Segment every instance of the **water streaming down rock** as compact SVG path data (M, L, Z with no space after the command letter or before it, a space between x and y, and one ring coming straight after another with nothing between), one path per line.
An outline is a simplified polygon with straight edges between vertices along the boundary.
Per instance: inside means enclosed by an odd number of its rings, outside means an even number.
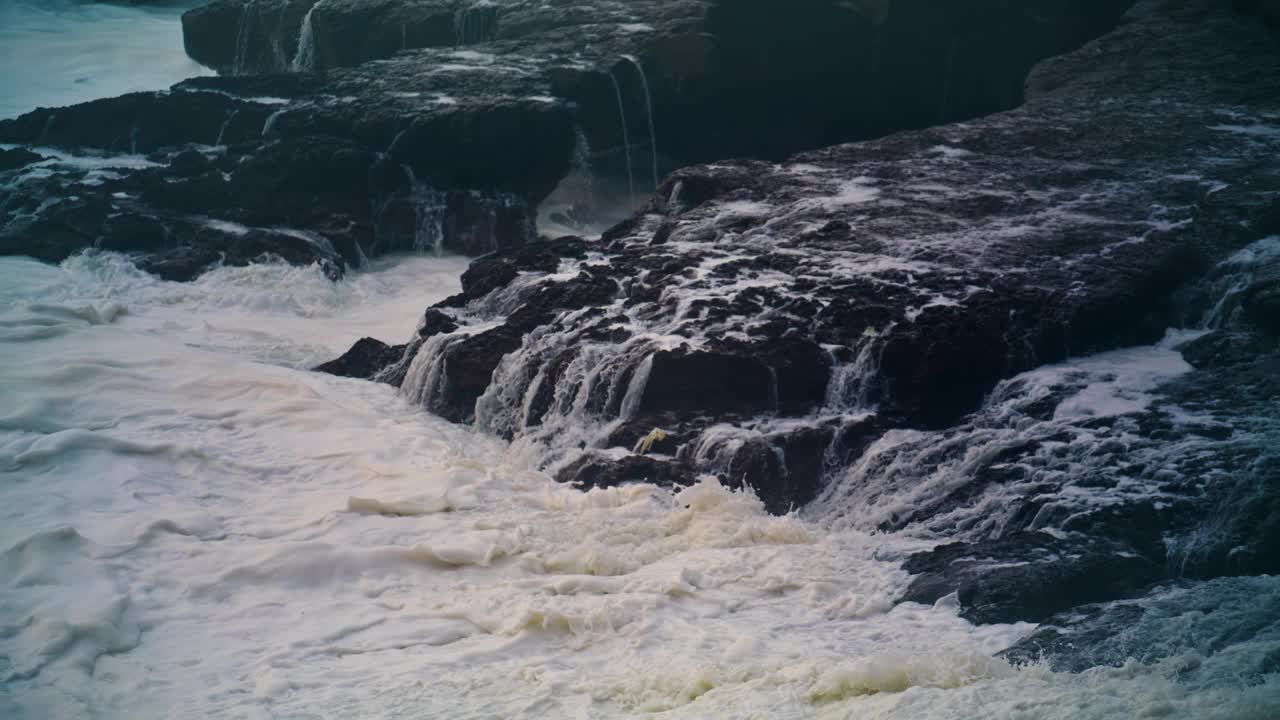
M648 126L652 161L652 177L653 187L657 188L660 180L658 158L658 152L651 94L648 80L642 65L636 57L631 55L621 56L634 67L639 77L644 95Z
M610 69L609 76L613 86L619 113L622 137L621 141L624 153L628 180L629 196L635 197L635 184L631 153L630 142L625 106L621 87L614 73Z
M455 46L459 47L471 44L476 44L490 41L496 39L498 30L499 14L499 7L489 2L466 2L454 12L454 24Z
M588 139L582 128L578 126L575 130L575 140L572 165L570 173L566 180L577 179L578 186L575 193L577 200L584 205L585 211L589 214L595 211L596 203L596 195L595 178L591 161L591 150Z
M228 128L231 124L239 115L239 109L230 112L225 120L220 127L217 137L213 146L218 147L222 146ZM264 128L263 134L266 135L266 128Z
M300 30L298 43L295 54L288 67L294 72L313 72L319 69L319 62L313 16L317 8L325 2L325 0L318 0L307 12L303 18Z
M235 39L235 48L231 72L235 75L243 75L248 73L248 59L254 24L257 18L258 7L254 0L250 0L243 4L237 27Z
M176 382L135 381L138 394L179 387L187 396L169 403L170 394L100 433L48 433L48 424L63 419L22 401L6 422L21 429L32 452L10 454L20 473L50 455L55 442L76 452L93 452L86 435L113 447L135 418L159 416L168 437L176 408L196 416L188 449L140 445L146 456L88 457L94 463L127 461L121 488L139 484L136 469L176 455L178 462L158 466L160 488L201 459L199 505L147 528L140 541L132 529L156 517L154 504L129 509L101 531L119 533L131 549L112 559L112 573L128 573L139 558L170 563L176 551L193 548L177 569L173 587L156 588L156 566L138 564L134 610L147 616L144 651L130 656L133 617L115 612L93 626L108 651L93 674L118 693L119 663L151 664L158 644L164 653L184 643L167 606L157 612L156 592L190 603L200 624L225 632L228 618L269 632L244 634L270 673L257 692L277 713L310 709L317 694L349 677L351 663L375 656L380 680L391 675L409 678L407 694L392 699L423 707L422 662L464 659L432 676L447 679L445 703L478 698L490 713L499 694L484 676L511 677L517 689L511 703L538 717L565 696L606 716L672 707L671 715L716 716L717 703L757 708L757 696L784 692L807 698L794 703L797 714L883 713L933 717L921 705L958 707L953 716L1006 701L1012 715L1031 707L1117 706L1145 688L1141 666L1077 677L1018 671L989 656L1024 628L974 628L954 617L955 606L977 620L1007 621L969 581L912 589L914 601L893 608L907 575L896 559L945 539L972 548L939 550L940 563L995 573L997 581L1036 566L1073 574L1071 586L1113 581L1111 567L1131 576L1123 591L1158 578L1163 566L1187 578L1215 567L1267 569L1258 559L1269 544L1247 535L1237 543L1236 527L1188 526L1180 518L1238 516L1238 499L1267 501L1265 482L1253 494L1221 495L1219 486L1235 472L1242 490L1268 477L1266 437L1241 413L1217 416L1194 404L1197 371L1177 361L1186 339L1023 373L997 387L978 411L949 432L902 428L868 454L887 460L896 486L841 499L864 503L899 532L846 518L765 518L748 494L727 494L712 482L668 494L652 487L578 493L546 484L533 472L505 477L518 457L497 452L479 462L436 438L485 442L472 433L430 425L389 400L383 389L307 377L261 363L213 366L186 347L176 358L145 358L156 373L177 370ZM1166 198L1139 194L1135 203L1125 187L1078 186L1082 175L1110 181L1126 168L1091 163L1091 148L1070 156L1060 145L1033 176L1016 172L1038 158L1019 158L1015 164L992 158L986 132L979 141L955 127L856 149L850 155L888 157L884 169L814 155L787 166L743 165L740 175L688 172L630 225L583 249L584 258L526 261L520 251L483 259L464 278L465 300L441 304L464 329L442 330L434 308L420 323L400 385L409 400L465 420L468 400L478 424L558 452L557 462L584 449L623 456L633 463L591 482L687 480L661 473L683 459L683 465L753 487L752 468L768 468L773 483L795 483L797 460L821 454L832 426L894 399L867 381L980 334L1031 344L1032 327L1003 319L1030 312L1067 327L1079 316L1053 305L1061 296L1096 292L1088 281L1053 285L1071 266L1088 262L1053 241L1144 238L1153 218L1137 213ZM1215 612L1218 594L1186 611L1186 600L1173 601L1169 634L1199 635L1192 648L1205 654L1227 646L1237 653L1236 631L1205 630L1199 615ZM1227 274L1211 323L1229 331L1256 312L1252 266L1246 279ZM261 620L273 607L334 620L347 630L279 637ZM1141 711L1123 705L1114 716L1179 715L1187 695L1203 697L1203 687L1159 684ZM460 236L450 224L461 202L496 217L507 199L454 192L425 205L442 205L441 238ZM1274 634L1263 635L1262 661L1242 671L1240 684L1274 686ZM1020 360L1006 345L964 346L951 356L967 366L997 356L1016 369ZM1104 265L1140 271L1146 258L1178 237L1163 237ZM806 394L822 405L812 411L792 406L797 378L830 378L823 390ZM1188 203L1200 203L1215 177L1157 182L1186 185L1178 194ZM939 237L972 217L1012 217L1014 221ZM1045 198L1045 185L1071 197L1042 213L1016 213ZM968 654L939 650L939 629L977 639L963 645ZM218 438L236 442L225 455L235 462L227 473L207 459ZM1034 575L1020 585L1062 593L1064 603L1090 600ZM1268 577L1239 591L1247 599L1277 597ZM1033 118L1032 137L1061 132L1058 118ZM449 574L450 607L422 577ZM1176 661L1175 674L1200 682L1198 660ZM102 351L90 343L48 357L96 357ZM266 295L294 301L295 283L274 282ZM1145 299L1103 295L1100 313ZM65 403L102 401L81 388L68 388ZM355 481L383 501L344 498ZM426 654L405 653L405 637L428 639ZM243 531L303 526L305 537ZM913 143L923 149L909 157L894 155L892 142ZM1019 286L1020 274L1060 261L1051 271ZM948 372L946 355L918 365L931 373ZM1039 619L1056 608L1052 603L1015 611ZM228 475L225 506L208 479ZM305 435L304 453L280 441L284 434ZM166 341L192 324L157 325ZM1057 223L1084 205L1084 226ZM250 394L272 411L246 410L240 398ZM963 266L968 257L997 272L981 275ZM406 191L419 208L423 200L410 172ZM995 137L1023 139L1011 125L995 127ZM1013 310L992 289L1015 287ZM371 675L356 665L350 681L363 688ZM348 283L313 290L321 298L346 291ZM1123 283L1147 290L1147 276L1123 276ZM369 392L373 413L345 392ZM636 676L598 686L599 673ZM1117 208L1085 199L1120 194ZM976 167L972 175L948 176L948 166ZM236 542L224 542L222 524L235 523ZM154 662L156 669L192 667L191 662ZM708 390L723 380L740 397ZM156 339L129 335L125 342L145 347ZM128 275L132 285L151 291L152 281ZM1007 247L986 243L989 236L1014 238ZM810 344L802 331L819 327L824 333ZM920 560L910 573L939 574ZM502 667L475 646L493 647ZM913 481L924 509L914 515ZM911 332L928 338L902 349ZM450 699L453 682L473 683ZM892 647L895 658L880 660L878 648ZM376 332L353 322L343 332ZM93 340L110 336L94 321ZM281 422L281 412L296 413L298 422ZM646 669L670 670L673 682ZM189 292L166 285L160 295ZM269 428L269 433L245 432L245 427Z
M278 119L287 112L287 108L282 108L269 114L263 124L263 125L260 135L265 138L270 136Z
M1280 361L1275 341L1260 334L1239 304L1260 273L1280 265L1280 240L1268 237L1222 262L1206 283L1197 330L1172 331L1160 344L1105 353L1027 372L1001 383L965 423L946 431L893 430L872 444L855 464L835 478L807 511L830 527L911 534L953 543L946 552L921 556L913 567L921 576L906 597L926 602L945 588L960 588L968 614L978 620L1013 616L1038 622L1075 604L1131 594L1154 582L1276 571L1275 531L1250 519L1276 512L1280 488L1280 419L1255 398L1274 394L1273 369ZM959 561L965 569L946 569Z
M1207 330L1223 329L1244 323L1246 311L1245 302L1261 273L1280 264L1280 237L1271 237L1250 245L1219 265L1209 280L1207 291L1211 296L1216 296L1217 300L1206 314L1200 327Z
M843 363L837 354L847 352L845 348L837 346L833 349L831 377L827 387L823 411L831 413L867 413L875 410L876 394L875 381L878 374L878 355L883 348L882 337L892 333L893 325L880 329L868 327L861 342L853 351L851 360Z
M36 139L35 144L38 145L43 145L46 141L57 119L57 114L50 114L44 123L40 132Z
M438 256L443 253L445 238L445 219L448 208L447 195L412 177L411 171L406 168L411 177L409 200L415 212L416 222L414 227L412 249L416 252L429 252Z

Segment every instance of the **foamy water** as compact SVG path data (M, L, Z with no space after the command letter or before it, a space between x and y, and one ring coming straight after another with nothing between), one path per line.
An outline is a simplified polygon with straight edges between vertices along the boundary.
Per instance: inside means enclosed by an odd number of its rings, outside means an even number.
M0 0L0 119L18 116L39 106L57 107L134 91L162 90L186 78L211 73L184 54L180 18L182 11L199 3L180 0L140 6L71 0Z
M922 541L830 528L800 517L769 517L754 498L708 482L675 493L642 484L586 493L555 484L504 443L425 414L386 386L310 373L304 368L338 353L363 334L401 342L427 304L457 291L460 258L389 259L334 285L313 268L221 268L188 285L155 281L112 254L94 254L53 267L22 259L0 258L0 662L0 717L258 718L351 717L476 718L1132 718L1270 718L1279 687L1180 686L1178 661L1066 674L1010 666L994 654L1031 630L1030 625L972 627L946 599L936 607L891 603L908 581L897 560Z

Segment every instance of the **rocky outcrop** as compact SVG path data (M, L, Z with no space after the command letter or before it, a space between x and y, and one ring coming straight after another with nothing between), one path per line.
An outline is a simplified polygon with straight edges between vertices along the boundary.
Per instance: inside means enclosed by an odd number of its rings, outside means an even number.
M771 2L641 1L622 3L441 0L408 3L397 0L219 0L184 16L185 39L190 56L224 73L318 71L359 65L409 50L465 47L506 56L582 56L588 63L567 63L558 69L559 92L578 103L593 148L614 148L619 144L617 83L636 134L625 142L647 143L645 116L652 114L659 147L685 162L743 155L779 157L798 150L988 113L1018 104L1024 75L1036 60L1068 50L1115 25L1126 4L1112 2L1064 3L1041 0L1016 6L986 0L940 3L929 0L865 3L802 0L782 10Z
M227 75L190 81L166 93L140 93L59 109L41 109L0 125L0 142L91 152L142 154L168 170L114 166L115 183L101 183L74 163L52 163L38 184L6 187L6 252L25 251L51 261L93 245L153 253L146 242L105 241L98 210L141 216L164 227L184 277L205 258L245 258L226 234L210 234L206 220L323 239L335 252L310 258L350 267L384 252L442 250L478 254L530 240L535 209L569 174L597 179L569 200L575 221L599 216L613 206L628 207L674 165L732 155L763 157L1009 107L1019 100L1017 83L1034 60L1078 43L1116 22L1120 6L1099 0L1064 14L1047 2L1028 13L971 0L957 14L929 3L897 2L877 11L820 0L806 0L780 12L775 3L639 0L630 3L510 2L499 5L451 0L217 0L184 16L187 52ZM998 81L986 56L967 50L994 43L1018 49L999 63ZM44 199L69 199L54 217L46 217ZM71 219L81 199L95 210ZM283 247L275 256L294 258L298 254ZM172 258L147 267L172 267Z
M406 346L389 346L373 338L366 337L358 341L350 350L340 357L316 367L316 371L344 377L372 380L376 379L378 372L385 367L394 363L404 352Z
M1276 221L1277 166L1255 160L1278 140L1265 129L1275 82L1248 69L1275 60L1272 41L1254 27L1205 10L1149 10L1085 50L1042 65L1028 83L1035 97L1019 110L968 123L799 155L783 165L734 161L673 173L650 206L608 233L594 255L542 278L531 272L499 302L476 296L452 310L461 322L500 323L501 347L519 346L490 381L479 379L495 362L468 371L467 401L483 385L491 390L474 411L480 423L500 435L561 433L560 423L593 425L660 415L703 430L691 434L696 470L716 469L711 459L732 433L719 428L717 441L705 433L726 417L748 438L772 434L765 426L746 427L733 418L802 418L817 425L874 412L879 427L939 428L960 421L1002 377L1074 354L1154 341L1177 317L1168 295ZM455 363L445 363L439 389L448 394ZM567 305L544 301L591 287ZM455 405L445 415L468 420L471 408ZM1229 33L1251 39L1226 48ZM440 410L433 391L424 395L429 408Z
M1016 110L969 122L805 153L778 164L756 161L723 162L675 171L648 205L578 257L531 265L492 257L477 264L463 294L436 307L460 327L405 348L402 389L430 410L503 436L535 440L547 467L568 483L614 485L632 478L679 484L706 472L755 490L778 512L819 497L835 523L950 540L906 563L917 578L903 599L931 602L957 591L965 616L978 621L1044 620L1075 605L1131 595L1173 577L1270 572L1276 473L1273 420L1245 420L1246 394L1269 398L1270 241L1239 248L1280 229L1280 180L1277 84L1280 49L1262 26L1208 3L1145 3L1117 30L1082 49L1039 65L1027 81L1028 102ZM1185 348L1190 366L1170 346L1033 369L1117 347L1147 345L1193 318L1248 340L1198 340ZM1237 402L1209 390L1224 383L1239 387Z
M905 566L917 576L903 598L930 603L956 591L965 616L980 622L1019 620L1074 625L1079 618L1058 615L1080 604L1141 595L1156 582L1196 582L1216 577L1276 573L1280 501L1280 416L1275 410L1280 345L1237 306L1253 278L1270 270L1280 258L1275 237L1257 241L1217 266L1196 291L1214 299L1199 306L1199 324L1212 328L1171 336L1160 346L1108 353L1026 373L1001 384L965 423L944 431L886 435L826 489L822 504L833 523L861 529L909 533L952 542L910 558Z
M303 23L316 0L216 0L186 12L182 17L184 43L187 54L195 60L224 74L241 75L287 71L297 55Z
M1046 662L1056 671L1080 672L1100 666L1119 666L1136 661L1145 665L1172 659L1181 681L1193 687L1216 675L1234 677L1246 685L1259 684L1278 667L1274 649L1280 642L1280 584L1275 577L1238 577L1201 582L1181 581L1157 586L1136 599L1081 607L1055 617L1003 654L1014 663ZM1258 651L1252 662L1227 640L1239 639Z
M12 149L0 149L0 172L22 168L43 160L46 158L36 153L24 148L16 148Z

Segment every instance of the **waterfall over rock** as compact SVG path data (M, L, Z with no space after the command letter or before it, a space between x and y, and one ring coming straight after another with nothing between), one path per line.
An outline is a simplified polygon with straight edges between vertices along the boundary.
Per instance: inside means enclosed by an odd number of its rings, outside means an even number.
M211 0L180 15L185 53L215 73L172 84L143 67L121 79L152 91L60 90L69 66L1 79L22 113L0 121L0 509L0 669L0 716L255 716L636 717L799 717L1269 720L1280 715L1280 51L1269 3L1256 0L1024 0ZM63 1L0 3L0 51L26 60L37 17L137 18L139 46L154 15L176 33L180 9ZM42 32L43 42L101 60L88 39ZM45 97L99 98L54 108Z
M622 57L634 67L640 79L642 90L644 94L645 104L650 140L650 145L652 160L652 177L654 189L658 188L659 182L658 155L657 137L654 125L653 114L652 97L645 72L639 60L629 54Z

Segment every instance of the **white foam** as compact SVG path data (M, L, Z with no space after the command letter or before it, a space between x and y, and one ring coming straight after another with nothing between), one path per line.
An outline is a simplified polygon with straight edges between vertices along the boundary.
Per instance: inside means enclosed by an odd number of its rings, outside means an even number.
M973 714L1116 718L1161 712L1177 718L1267 708L1272 687L1190 692L1146 666L1078 676L1011 668L992 655L1031 629L1026 625L977 628L957 617L954 604L894 604L908 580L895 559L931 542L826 528L800 516L768 516L757 498L707 480L677 493L642 484L584 492L552 482L523 461L518 448L427 415L386 386L297 370L367 333L396 341L431 301L456 292L457 259L413 257L381 262L334 285L313 268L221 268L186 286L154 280L109 253L93 253L54 267L20 259L0 258L0 318L9 328L61 327L46 337L0 337L0 707L9 717L303 717L307 715L624 718L651 711L666 717L865 717L931 719Z

